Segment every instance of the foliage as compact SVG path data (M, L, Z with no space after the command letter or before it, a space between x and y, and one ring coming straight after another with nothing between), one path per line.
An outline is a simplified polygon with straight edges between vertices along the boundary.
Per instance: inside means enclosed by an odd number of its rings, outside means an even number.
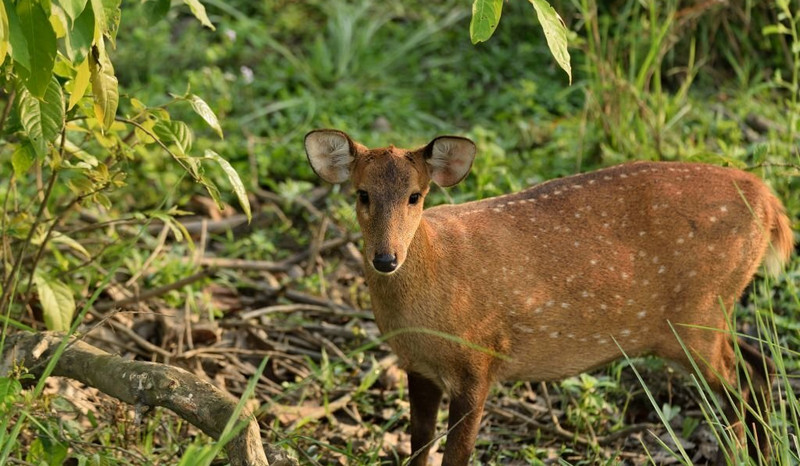
M571 84L572 74L568 49L567 38L568 32L566 26L561 18L546 0L529 0L535 11L546 38L549 49L557 63L567 74ZM502 14L503 0L474 0L472 10L472 20L470 24L470 38L474 44L488 40L496 29Z

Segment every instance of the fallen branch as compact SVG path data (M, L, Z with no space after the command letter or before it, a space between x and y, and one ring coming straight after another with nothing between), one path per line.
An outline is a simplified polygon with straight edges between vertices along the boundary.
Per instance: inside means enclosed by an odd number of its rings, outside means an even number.
M156 406L168 408L214 439L219 439L227 422L235 412L237 400L205 381L182 369L162 364L127 360L105 352L73 337L56 363L52 375L72 378L129 404L144 412ZM63 334L52 332L33 333L20 332L7 337L0 366L0 375L6 375L16 367L22 366L38 378L63 339ZM258 423L249 411L244 411L239 418L245 425L224 447L233 466L263 466L270 465L261 442ZM289 465L294 463L285 457L271 464Z

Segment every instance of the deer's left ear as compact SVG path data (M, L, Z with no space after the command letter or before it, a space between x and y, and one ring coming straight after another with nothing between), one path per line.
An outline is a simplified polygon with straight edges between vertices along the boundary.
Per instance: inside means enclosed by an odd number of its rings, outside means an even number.
M425 149L425 157L428 164L431 177L437 184L443 187L450 187L460 182L468 174L476 154L476 146L470 139L454 136L441 136L430 142Z

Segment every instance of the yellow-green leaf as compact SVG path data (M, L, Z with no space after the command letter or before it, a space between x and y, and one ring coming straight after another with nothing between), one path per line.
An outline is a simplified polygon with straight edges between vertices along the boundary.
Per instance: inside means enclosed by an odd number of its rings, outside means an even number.
M58 0L58 2L61 6L70 19L74 22L77 17L83 12L87 4L87 0Z
M558 64L568 74L570 85L572 80L570 58L567 46L567 29L562 19L546 0L529 0L534 8L546 38L547 43L551 53Z
M4 2L0 1L0 64L2 64L8 52L9 45L10 41L10 36L8 16L6 11Z
M502 11L503 0L474 0L472 10L472 18L470 24L470 37L473 44L486 41L491 37L499 23Z
M106 53L101 39L99 43L92 47L92 52L89 56L89 64L94 101L95 116L101 124L104 129L109 129L114 122L119 99L118 88L118 81L114 74L114 70L111 62Z
M201 23L203 25L215 31L214 25L210 21L207 15L204 7L199 0L184 0L184 4L188 5L193 14Z
M84 96L90 82L91 73L89 63L89 58L87 57L77 68L77 72L72 82L72 92L71 92L68 104L68 110L71 110L80 100Z
M39 274L34 274L34 280L37 290L37 294L42 308L45 324L48 330L57 331L65 331L69 329L75 312L76 307L72 290L65 284L58 280L49 280Z
M208 104L203 99L196 95L192 94L188 98L195 112L202 117L211 128L217 133L220 138L223 138L223 133L219 122L215 114Z
M228 161L212 150L205 150L205 157L210 159L218 163L225 173L243 210L249 221L251 220L251 211L248 197L244 186L239 175Z
M36 157L35 151L29 142L18 145L18 146L12 155L12 164L15 175L18 179L24 175L32 165Z
M54 232L50 240L53 244L58 243L62 244L68 247L81 255L85 259L91 259L91 256L87 250L78 242L72 238L66 235L59 232Z

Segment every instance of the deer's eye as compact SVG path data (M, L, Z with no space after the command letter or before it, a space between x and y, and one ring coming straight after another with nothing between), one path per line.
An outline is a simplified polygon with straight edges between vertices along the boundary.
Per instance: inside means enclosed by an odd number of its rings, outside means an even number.
M421 198L421 194L419 193L413 193L409 198L409 204L411 205L415 205L419 202Z
M366 191L362 190L358 190L357 192L358 200L361 204L368 205L369 203L369 195Z

